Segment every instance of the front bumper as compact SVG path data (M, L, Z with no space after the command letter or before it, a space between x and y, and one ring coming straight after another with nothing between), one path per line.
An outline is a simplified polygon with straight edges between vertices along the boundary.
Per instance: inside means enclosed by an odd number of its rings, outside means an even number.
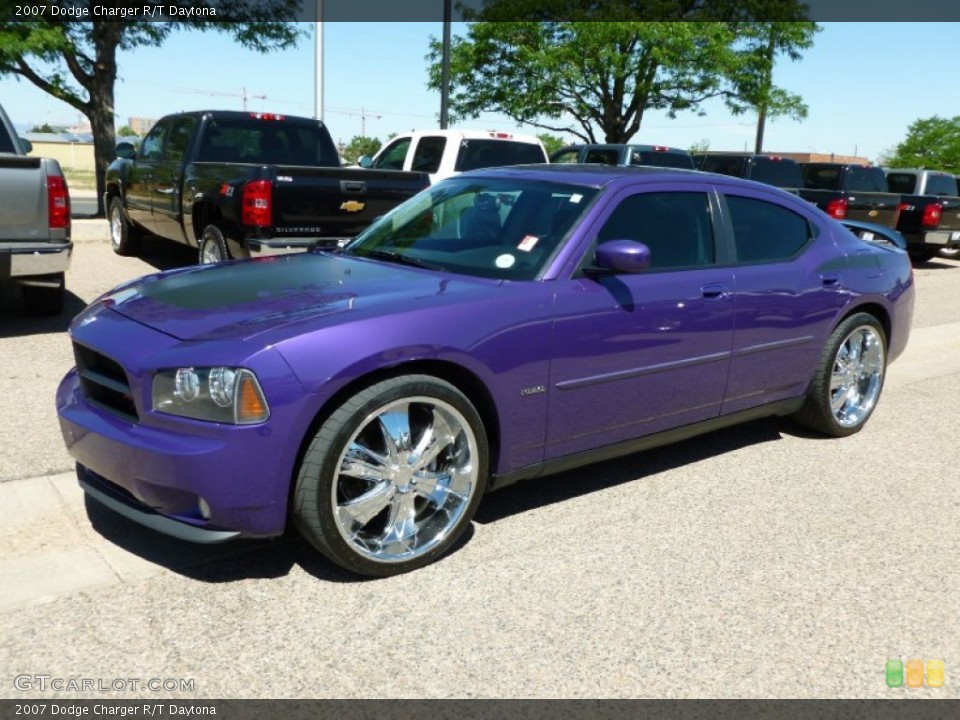
M67 241L58 243L16 242L0 242L0 280L28 278L56 275L67 271L69 267L74 243Z

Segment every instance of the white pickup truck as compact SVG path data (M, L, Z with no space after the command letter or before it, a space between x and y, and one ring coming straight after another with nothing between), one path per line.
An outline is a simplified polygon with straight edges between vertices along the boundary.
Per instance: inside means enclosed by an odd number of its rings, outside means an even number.
M397 135L372 158L368 156L361 157L358 163L361 167L385 170L410 170L428 173L432 184L457 173L476 169L514 165L548 163L548 156L541 141L535 136L493 131L439 130L413 132Z
M64 304L65 273L69 266L72 250L69 194L66 181L57 160L27 156L31 145L18 137L4 110L0 106L0 284L14 282L21 286L24 303L29 311L43 315L56 315L62 312Z

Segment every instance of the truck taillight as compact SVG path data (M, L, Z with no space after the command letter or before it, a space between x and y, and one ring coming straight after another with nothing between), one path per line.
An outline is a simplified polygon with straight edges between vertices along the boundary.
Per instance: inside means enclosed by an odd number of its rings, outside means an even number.
M244 186L242 197L242 223L249 226L262 227L272 226L272 182L268 180L256 180L248 183Z
M922 228L937 228L940 222L942 213L942 206L938 203L931 203L924 208L921 222Z
M60 229L70 227L70 206L68 190L64 177L55 175L47 178L48 217L50 229Z
M272 113L266 113L252 112L248 114L251 118L260 120L269 121L280 121L284 120L285 115Z
M848 209L848 202L846 198L838 198L830 201L827 206L826 213L833 218L841 220L846 218Z

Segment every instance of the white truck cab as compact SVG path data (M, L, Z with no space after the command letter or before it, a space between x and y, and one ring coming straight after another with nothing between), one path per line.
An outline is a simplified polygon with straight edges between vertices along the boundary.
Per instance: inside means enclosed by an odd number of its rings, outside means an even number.
M524 164L548 163L548 157L543 145L536 136L494 131L444 130L416 131L395 136L372 158L365 156L361 157L358 164L365 168L393 170L411 170L429 173L431 184L460 172L482 168Z

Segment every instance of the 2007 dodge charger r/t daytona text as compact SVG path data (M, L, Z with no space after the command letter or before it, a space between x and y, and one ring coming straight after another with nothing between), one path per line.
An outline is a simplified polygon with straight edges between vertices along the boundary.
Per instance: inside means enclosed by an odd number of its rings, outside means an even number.
M476 171L443 181L400 205L342 248L173 270L124 284L100 298L74 319L70 331L76 362L56 393L61 429L86 494L159 532L199 542L281 535L290 519L313 546L332 561L358 574L386 576L418 568L442 556L466 529L485 491L764 416L789 415L823 434L842 437L861 430L878 403L887 366L907 345L915 289L908 257L881 228L858 236L813 206L778 189L720 175L662 169L542 165Z

